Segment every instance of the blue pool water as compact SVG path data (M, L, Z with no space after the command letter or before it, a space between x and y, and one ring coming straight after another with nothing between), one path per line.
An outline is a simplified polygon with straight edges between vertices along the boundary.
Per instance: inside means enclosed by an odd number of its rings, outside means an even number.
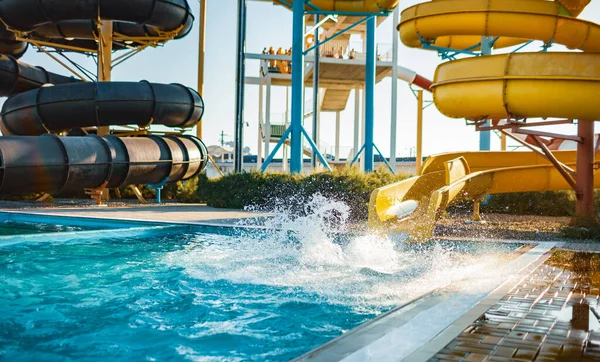
M515 246L496 245L478 246L464 244L459 248L450 243L415 246L397 242L387 237L370 235L337 239L323 230L317 221L309 218L290 222L288 231L260 233L239 231L231 235L185 232L154 236L111 238L93 241L74 240L58 243L27 243L0 247L0 360L199 360L289 360L424 292L507 260L506 251Z

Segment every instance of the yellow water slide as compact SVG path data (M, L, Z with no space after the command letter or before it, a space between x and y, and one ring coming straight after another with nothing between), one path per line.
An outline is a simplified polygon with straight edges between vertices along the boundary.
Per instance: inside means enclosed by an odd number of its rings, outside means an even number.
M538 0L438 0L416 5L405 10L398 28L402 41L410 47L421 47L425 44L463 49L478 43L481 36L499 37L494 44L495 48L518 44L527 40L541 40L547 44L556 43L581 52L568 52L513 53L484 57L477 57L444 63L437 68L432 88L435 104L442 113L452 118L487 119L549 117L561 117L585 120L595 120L600 118L600 109L595 102L596 96L600 91L600 25L573 17L587 5L586 1L557 2Z
M513 53L465 59L444 63L437 68L432 89L435 104L442 113L450 117L474 120L493 119L517 119L555 117L577 119L581 122L591 122L600 119L600 111L596 99L600 91L600 25L577 18L590 0L545 1L541 0L436 0L412 6L404 11L398 29L404 45L430 49L449 48L461 50L477 50L482 36L493 37L495 49L516 45L531 40L541 40L547 45L558 43L578 52L565 52ZM559 171L545 159L532 152L470 152L438 155L429 157L418 176L376 190L371 197L369 220L371 226L406 232L419 241L431 237L436 218L451 202L462 200L478 200L487 194L572 189L570 185ZM576 151L558 151L553 155L569 169L575 171ZM600 187L600 171L596 170L594 187Z
M489 194L536 191L542 192L570 189L571 187L554 166L543 157L531 152L483 151L485 152L466 152L448 153L430 156L425 162L419 175L375 190L371 196L369 214L369 224L372 229L389 230L407 233L414 241L426 240L432 236L435 223L440 211L445 210L451 203L466 200L478 200ZM576 151L554 151L554 156L564 165L575 169ZM600 171L596 171L595 187L600 188ZM600 158L600 150L595 157Z

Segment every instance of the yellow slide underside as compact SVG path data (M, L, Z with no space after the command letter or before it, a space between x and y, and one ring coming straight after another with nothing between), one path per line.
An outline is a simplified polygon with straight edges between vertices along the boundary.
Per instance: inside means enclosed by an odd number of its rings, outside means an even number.
M477 200L486 195L493 194L538 191L536 192L567 190L571 187L558 171L546 160L532 152L468 152L466 153L448 153L429 157L423 166L421 175L410 178L375 190L371 196L369 214L369 226L374 229L383 229L407 233L415 241L424 241L432 236L435 223L440 211L444 210L453 202L464 200ZM408 217L400 219L389 212L397 205L412 199L418 203L416 210ZM557 151L555 155L559 161L573 168L577 151ZM595 172L595 187L600 189L600 171ZM600 152L595 158L600 158Z
M371 12L376 13L394 9L398 4L400 0L312 0L311 4L321 10L328 11L351 12ZM278 4L287 5L277 0L273 0L274 3ZM292 5L294 0L293 0L287 2ZM312 10L310 6L306 8Z

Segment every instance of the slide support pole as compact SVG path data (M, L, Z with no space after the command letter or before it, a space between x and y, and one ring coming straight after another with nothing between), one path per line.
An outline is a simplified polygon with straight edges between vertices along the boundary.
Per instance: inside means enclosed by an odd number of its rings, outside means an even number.
M365 111L364 158L365 158L364 167L364 172L372 172L374 168L374 95L376 76L376 62L377 58L376 49L376 17L372 16L367 20L366 45L366 65L365 88Z
M320 113L319 104L319 83L320 61L320 48L318 45L314 50L313 77L313 106L312 129L312 137L315 144L319 144L318 140L319 136L319 111ZM317 13L314 17L315 30L314 33L315 40L315 44L318 44L319 40L319 29L317 25L320 21L320 17ZM316 170L317 164L317 156L315 152L313 152L311 159L312 166L314 170Z
M578 135L583 140L577 144L577 150L576 183L577 186L576 195L576 207L575 214L576 218L588 219L596 217L594 207L594 121L578 120Z
M302 125L304 102L304 96L303 92L304 88L303 80L304 76L304 30L305 24L304 15L305 1L294 1L292 8L293 24L292 63L292 82L291 129L291 152L290 171L293 173L302 173L302 160L303 156L302 151Z
M480 137L480 151L489 151L491 148L491 131L480 131L479 135ZM493 37L485 37L485 36L481 38L481 55L483 56L492 55L492 49ZM487 126L491 125L490 121L488 120L485 125Z

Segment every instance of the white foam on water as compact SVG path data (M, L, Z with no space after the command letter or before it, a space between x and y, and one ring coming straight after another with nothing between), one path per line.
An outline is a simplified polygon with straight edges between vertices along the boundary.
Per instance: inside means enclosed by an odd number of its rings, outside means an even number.
M497 264L506 262L502 251L473 254L463 254L437 244L425 246L417 244L409 244L386 235L372 234L351 237L346 241L336 240L336 234L346 232L349 207L343 203L329 200L317 194L305 206L305 215L298 216L284 210L276 210L276 216L267 222L268 233L242 232L234 236L200 234L183 249L169 253L165 258L166 263L184 268L189 276L206 280L226 280L236 283L246 283L293 288L305 293L315 293L330 303L339 303L372 309L386 308L406 301L428 291L476 273L482 273Z

